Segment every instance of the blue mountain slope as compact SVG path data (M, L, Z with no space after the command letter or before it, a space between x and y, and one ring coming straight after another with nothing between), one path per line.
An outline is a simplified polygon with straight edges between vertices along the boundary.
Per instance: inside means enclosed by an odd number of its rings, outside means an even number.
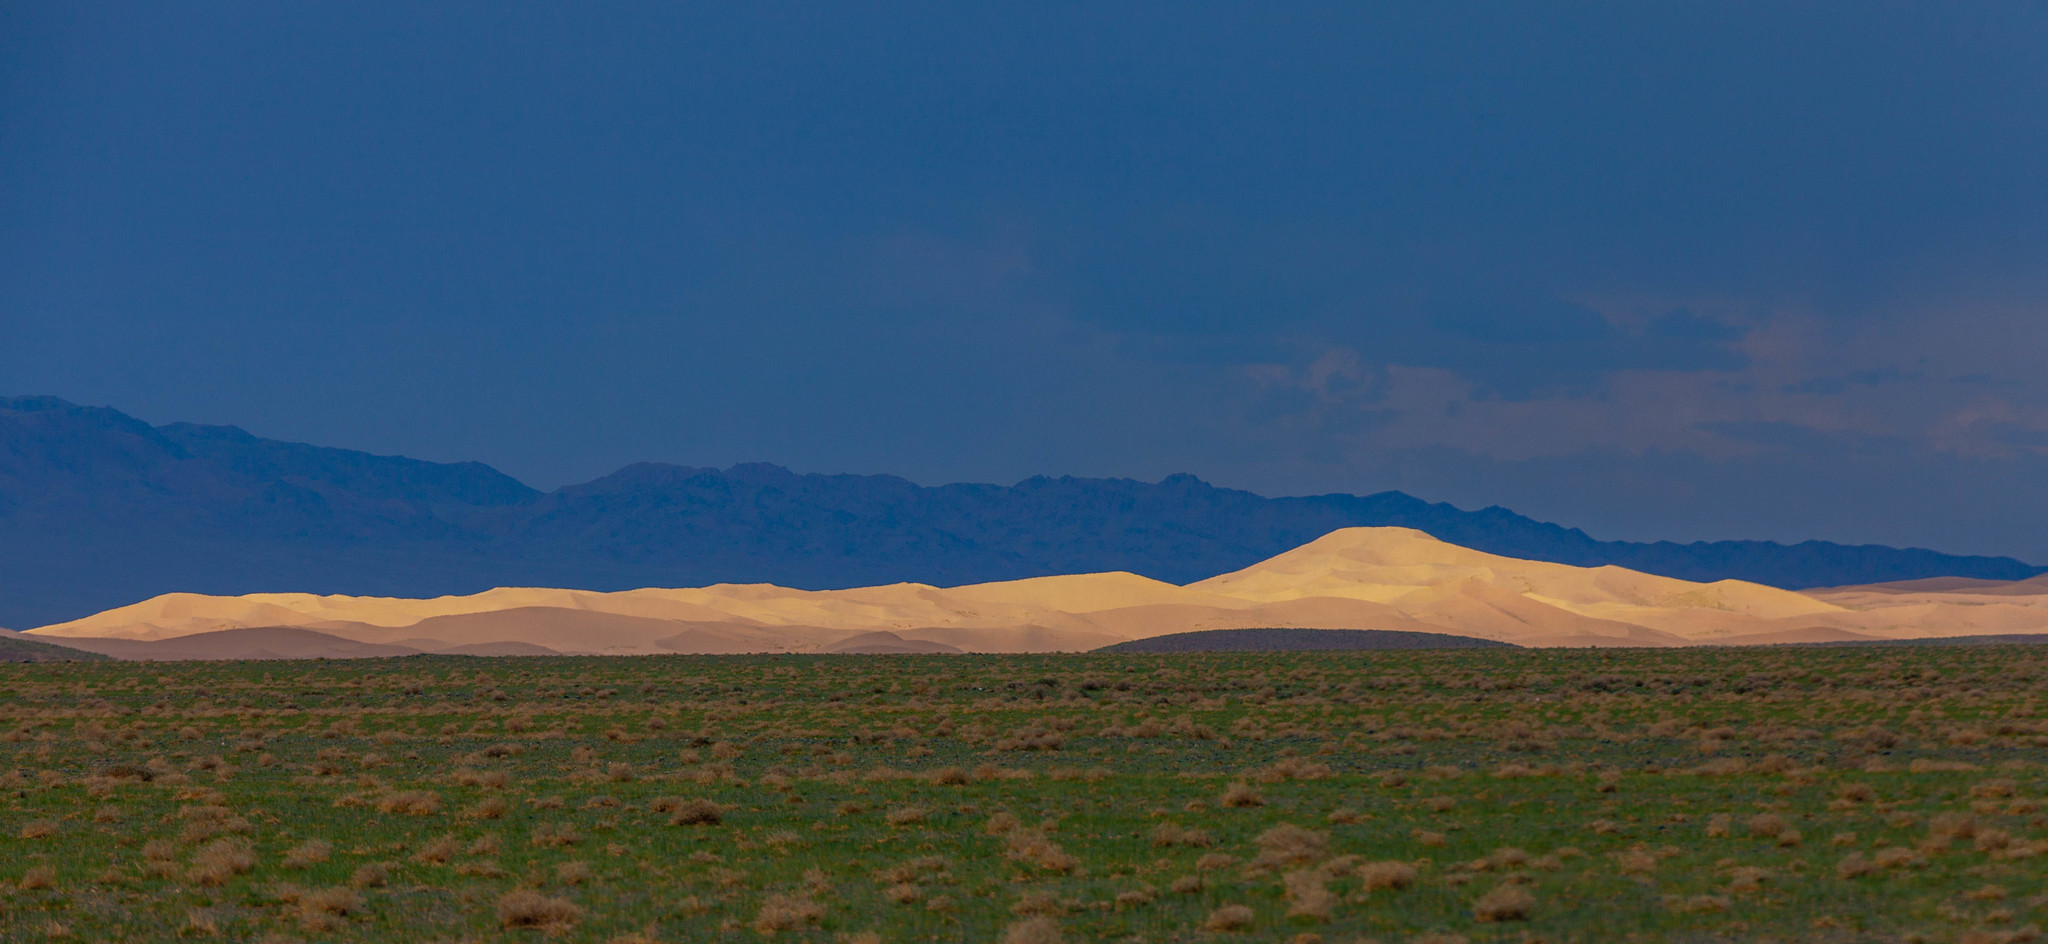
M81 407L51 398L0 399L0 624L22 628L73 618L173 590L221 593L288 590L424 596L520 584L600 589L755 581L823 589L907 580L951 584L1087 571L1126 570L1178 583L1240 568L1348 525L1400 525L1493 553L1586 566L1608 563L1695 580L1734 577L1793 588L1948 575L2017 580L2043 571L2015 560L1818 542L1627 543L1595 541L1586 534L1495 508L1467 511L1394 492L1271 499L1178 475L1154 484L1125 479L1031 478L1012 486L965 484L925 487L892 476L800 475L772 465L748 464L722 470L639 463L592 482L542 494L480 463L441 464L263 439L234 428L178 424L156 428L110 409Z

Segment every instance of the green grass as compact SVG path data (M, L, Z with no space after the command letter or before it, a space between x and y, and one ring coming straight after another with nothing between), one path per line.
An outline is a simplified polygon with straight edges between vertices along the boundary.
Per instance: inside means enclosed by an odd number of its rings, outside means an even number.
M2048 901L2048 818L2044 818L2048 653L2025 647L1637 651L1493 650L1184 655L404 659L349 662L1 665L0 940L280 940L1045 941L1474 941L2029 941ZM718 823L673 824L677 801L716 803ZM1474 911L1488 895L1526 898L1485 922ZM1246 928L1203 929L1231 906L1250 909ZM1385 862L1413 871L1406 887L1375 887ZM291 850L326 842L324 861L287 861ZM1234 785L1258 804L1227 806Z

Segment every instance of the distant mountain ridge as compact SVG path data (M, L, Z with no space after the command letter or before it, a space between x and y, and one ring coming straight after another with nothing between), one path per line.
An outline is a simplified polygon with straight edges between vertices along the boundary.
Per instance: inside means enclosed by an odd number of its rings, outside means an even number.
M1402 526L1488 553L1583 566L1610 564L1691 580L1738 578L1791 589L1948 576L2015 581L2048 571L2016 560L1821 542L1634 543L1596 541L1579 530L1538 522L1497 507L1468 511L1399 493L1267 498L1177 474L1155 484L1132 480L1035 477L1010 486L964 484L924 487L894 476L800 475L770 464L745 464L722 470L640 463L591 482L542 493L481 463L436 463L264 439L232 427L173 424L155 427L114 410L43 397L0 398L0 626L24 628L71 619L171 591L229 594L280 590L405 596L470 593L496 586L574 587L599 590L741 582L830 590L905 581L952 585L1057 574L1122 570L1181 584L1236 570L1346 526Z

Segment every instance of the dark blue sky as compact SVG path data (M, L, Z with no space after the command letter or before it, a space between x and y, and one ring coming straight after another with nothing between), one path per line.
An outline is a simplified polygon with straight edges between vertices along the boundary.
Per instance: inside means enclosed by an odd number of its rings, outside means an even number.
M264 435L437 459L482 459L542 487L590 478L637 459L901 474L926 484L1062 473L1156 478L1178 470L1269 494L1396 489L1468 506L1497 503L1614 538L1837 538L2048 558L2048 10L2039 3L1272 4L516 4L349 3L105 5L70 0L0 8L0 393L49 393L162 421L232 422Z

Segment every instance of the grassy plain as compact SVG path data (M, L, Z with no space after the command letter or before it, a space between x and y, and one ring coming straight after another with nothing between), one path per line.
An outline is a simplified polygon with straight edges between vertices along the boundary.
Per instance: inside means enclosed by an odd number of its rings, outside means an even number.
M1434 941L2032 941L2047 909L2048 649L2021 647L1724 650L1352 652L1193 655L520 658L423 657L353 662L27 664L0 667L0 938L7 940L602 941Z

